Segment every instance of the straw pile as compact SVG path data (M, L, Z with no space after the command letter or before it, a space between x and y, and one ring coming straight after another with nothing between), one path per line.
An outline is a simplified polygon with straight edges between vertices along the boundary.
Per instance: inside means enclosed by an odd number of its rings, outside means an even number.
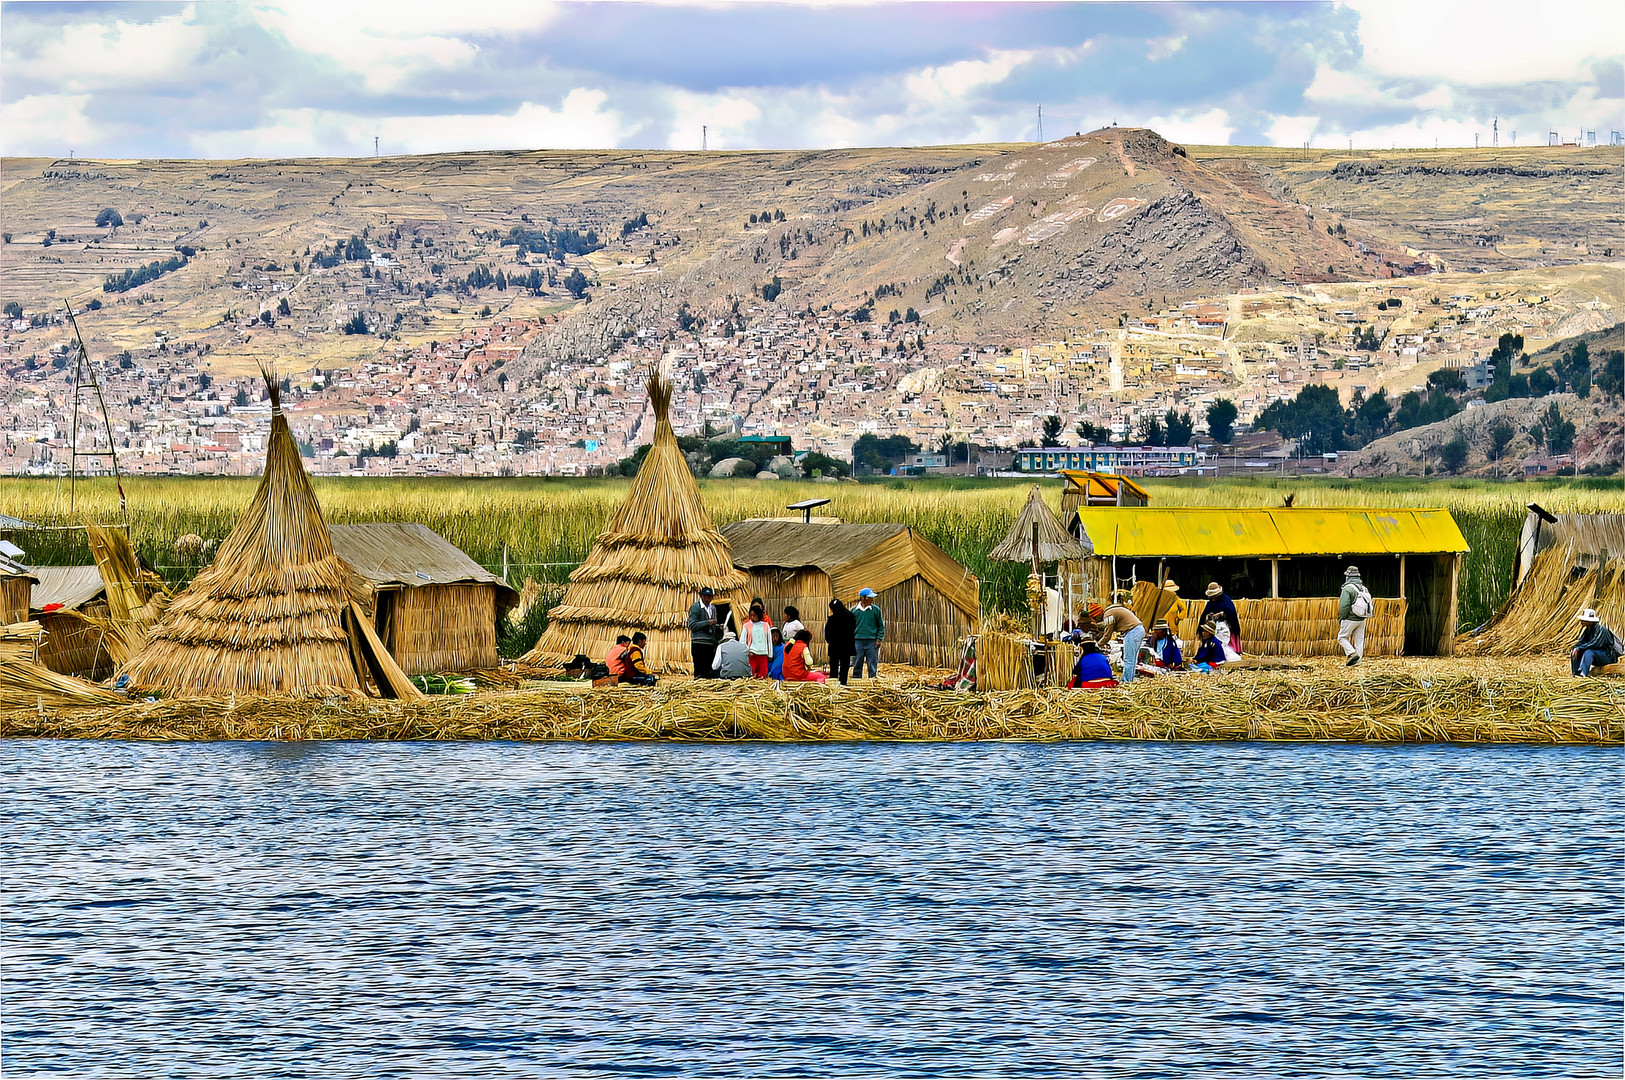
M105 610L87 610L81 615L92 629L100 633L99 647L105 650L115 666L121 666L129 662L146 645L153 627L170 600L168 590L161 578L142 568L126 533L90 521L86 526L88 543L103 583L105 595Z
M0 736L190 740L247 739L820 741L825 740L1330 740L1389 744L1426 742L1621 745L1625 740L1625 683L1612 679L1572 680L1543 670L1477 675L1449 662L1411 669L1403 661L1350 673L1327 663L1305 671L1249 671L1140 680L1123 689L1102 691L1020 690L974 695L880 683L779 685L682 682L650 690L615 689L585 692L575 683L509 693L485 693L380 703L249 698L164 701L111 708L0 707Z
M38 661L40 650L46 639L46 633L39 621L28 621L0 625L0 659Z
M267 371L265 376L273 407L265 469L253 499L219 549L215 559L168 607L139 655L126 668L132 688L177 693L252 693L297 696L336 692L360 696L365 693L364 678L371 678L381 695L414 696L418 694L378 640L361 604L371 600L367 584L334 553L331 537L280 405L277 383Z
M1344 655L1336 640L1339 628L1337 597L1310 597L1250 600L1234 600L1240 622L1243 652L1250 655L1307 657ZM1365 655L1369 657L1390 657L1403 655L1408 601L1394 598L1374 598L1374 613L1366 622ZM1186 644L1197 640L1203 605L1192 602L1173 632ZM1157 589L1149 582L1140 582L1135 589L1135 610L1143 604L1148 612Z
M1595 608L1603 622L1618 633L1625 633L1625 560L1611 559L1586 569L1576 560L1574 544L1546 548L1536 556L1527 575L1508 601L1481 633L1459 637L1456 650L1463 655L1504 657L1546 653L1566 653L1580 635L1580 625L1573 619L1583 608Z
M0 654L0 701L13 708L34 708L44 722L43 710L48 707L79 706L123 706L123 697L103 687L52 670L34 662Z
M748 608L747 575L734 566L727 542L711 521L668 419L671 385L656 372L651 374L647 389L656 417L653 440L627 497L583 564L572 573L562 603L550 612L548 626L524 662L557 666L578 654L601 660L619 635L641 629L650 635L644 658L652 671L687 671L693 661L686 615L702 585L715 589L717 603L730 602L740 620Z

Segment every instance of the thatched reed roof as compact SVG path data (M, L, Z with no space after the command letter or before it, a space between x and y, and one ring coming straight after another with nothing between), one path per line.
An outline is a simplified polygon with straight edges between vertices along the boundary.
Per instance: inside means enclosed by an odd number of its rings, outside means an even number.
M562 602L550 612L548 627L526 660L538 663L560 663L579 653L601 659L617 635L641 629L650 635L645 657L653 670L686 670L692 661L686 615L702 585L715 589L717 602L731 602L741 614L748 603L746 575L734 567L726 540L712 523L669 421L670 384L655 373L649 378L648 391L656 419L653 441L627 496L583 564L572 573Z
M979 579L935 545L905 525L894 524L805 523L797 520L756 519L733 522L721 529L733 553L734 565L750 570L814 568L830 577L831 595L851 600L865 586L881 592L917 575L972 618L979 614Z
M1008 562L1031 563L1033 556L1033 536L1035 524L1038 531L1038 559L1040 563L1052 563L1086 558L1093 554L1093 546L1082 542L1068 532L1043 499L1038 485L1033 485L1028 498L1007 534L989 555L991 559Z
M66 611L76 609L105 593L105 586L97 565L81 566L59 566L37 567L33 571L37 581L32 588L30 604L32 610L39 611L49 605L55 604Z
M177 694L258 694L282 696L363 695L365 672L385 696L417 693L378 642L362 607L370 601L370 587L334 551L331 536L281 407L275 378L265 373L273 408L265 469L250 504L217 551L216 558L171 604L152 630L144 648L125 669L133 687Z
M495 586L498 596L498 610L506 610L518 602L518 593L499 577L491 573L446 539L422 524L402 522L376 522L328 526L335 552L375 588L413 588L431 585L484 584Z
M1518 548L1517 579L1520 583L1530 570L1537 555L1553 547L1569 548L1575 565L1589 569L1597 567L1612 559L1625 560L1625 514L1558 514L1554 522L1546 522L1532 511L1526 517L1519 539Z

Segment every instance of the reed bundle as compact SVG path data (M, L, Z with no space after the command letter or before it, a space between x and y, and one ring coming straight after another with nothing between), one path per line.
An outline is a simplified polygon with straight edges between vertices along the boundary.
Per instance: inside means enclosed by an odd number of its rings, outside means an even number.
M28 617L31 605L30 600L33 578L26 574L16 574L0 571L0 624L7 624L25 621Z
M86 609L81 615L98 636L97 647L105 651L115 666L121 666L138 654L148 641L152 628L168 604L169 592L162 579L143 569L127 536L117 529L87 521L88 543L104 586L105 601L93 609Z
M1307 657L1343 655L1336 639L1339 628L1337 597L1234 599L1241 626L1242 648L1246 655ZM1408 601L1394 598L1374 598L1374 614L1366 620L1365 656L1372 657L1391 657L1403 655ZM1197 640L1203 605L1191 602L1179 622L1163 617L1186 647ZM1135 590L1134 610L1149 610L1158 590L1152 583L1139 582Z
M1579 564L1573 544L1549 547L1537 555L1522 583L1485 629L1476 635L1462 635L1457 641L1458 653L1476 656L1508 656L1567 652L1580 634L1580 624L1573 620L1582 608L1595 608L1603 623L1619 633L1625 633L1625 559L1610 559L1588 568Z
M41 648L47 638L46 632L39 621L0 624L0 659L38 662Z
M104 687L57 672L26 659L9 657L0 652L0 701L13 708L31 708L42 710L47 707L96 705L122 707L126 699Z
M550 612L547 628L525 660L537 664L559 664L578 654L601 660L619 635L641 629L650 635L644 658L652 671L686 671L692 660L686 615L701 586L715 589L717 603L730 603L741 616L748 609L747 576L733 565L727 542L712 523L668 419L671 386L657 372L650 375L648 391L656 418L653 441L627 496L581 566L572 573L562 602Z
M1325 662L1302 671L1236 671L1220 675L1149 678L1109 691L1019 690L971 694L883 683L778 685L769 683L678 682L651 690L587 690L580 684L393 702L225 697L97 707L70 707L32 700L0 713L0 736L182 740L250 739L815 741L1124 740L1421 742L1619 745L1625 742L1625 683L1608 679L1574 680L1547 670L1471 672L1449 662L1413 667L1397 663L1349 672Z

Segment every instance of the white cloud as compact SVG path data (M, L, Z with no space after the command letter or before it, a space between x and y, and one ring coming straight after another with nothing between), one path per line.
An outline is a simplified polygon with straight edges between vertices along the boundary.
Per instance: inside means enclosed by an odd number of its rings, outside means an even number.
M63 156L76 147L83 150L94 142L98 130L85 113L91 94L48 94L26 96L18 100L0 103L0 153L7 155L37 154Z
M993 50L988 53L986 59L958 61L950 64L919 69L904 78L904 87L911 100L929 106L942 105L962 100L979 89L1001 83L1019 66L1032 60L1037 54L1031 50Z
M142 23L124 21L75 23L64 26L59 34L46 39L31 57L5 56L10 76L41 81L66 91L118 89L145 85L158 78L183 75L205 44L206 31L194 22L195 9L190 5L177 14Z
M278 33L299 50L323 55L362 77L368 89L376 92L390 89L412 74L454 67L471 61L479 51L478 43L466 39L496 34L531 32L544 28L557 16L556 4L518 0L486 0L473 4L455 4L423 0L276 0L250 8L250 16L266 29Z
M1216 107L1198 114L1183 112L1147 118L1142 124L1173 142L1188 143L1203 145L1222 145L1228 143L1236 128L1227 111Z
M1590 61L1625 56L1625 5L1615 0L1547 0L1535 6L1508 0L1475 0L1469 3L1408 0L1344 0L1359 16L1358 36L1367 68L1390 77L1427 78L1478 86L1505 85L1541 80L1566 81L1574 79Z
M1301 146L1306 140L1310 140L1321 122L1319 116L1287 115L1279 115L1271 118L1265 130L1271 146Z
M754 124L762 118L762 110L750 99L737 93L715 94L700 94L678 90L668 94L673 114L671 128L665 145L672 148L698 148L702 142L701 127L709 128L707 145L714 149L732 149L750 146L756 143L750 133Z
M604 108L608 96L600 89L576 88L568 93L557 110L526 101L512 114L466 114L377 118L320 109L274 110L268 122L252 130L211 133L193 137L194 152L208 158L277 157L316 155L369 155L376 135L385 154L492 149L571 149L615 146L632 128L617 111Z
M1188 39L1186 35L1180 35L1153 39L1148 42L1146 56L1149 61L1156 62L1167 59L1181 51L1184 47Z

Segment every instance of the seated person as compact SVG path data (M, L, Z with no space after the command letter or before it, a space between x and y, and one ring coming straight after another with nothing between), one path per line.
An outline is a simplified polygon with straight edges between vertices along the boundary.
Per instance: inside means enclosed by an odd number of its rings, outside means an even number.
M1151 654L1151 663L1155 668L1165 670L1180 670L1184 664L1183 654L1179 643L1167 622L1159 621L1154 625L1147 648Z
M627 670L620 678L620 683L641 686L654 686L657 680L647 667L645 657L647 638L646 634L640 631L632 635L630 647L627 654Z
M1070 688L1092 688L1117 686L1109 661L1099 648L1098 644L1092 636L1085 636L1080 644L1081 653L1075 666L1072 681L1068 684Z
M785 648L779 628L775 627L771 633L773 652L768 674L771 679L783 681L783 663Z
M604 663L608 670L610 675L618 681L627 672L627 655L631 645L631 638L623 634L617 636L614 645L607 651Z
M740 640L732 629L724 631L723 639L716 651L713 661L713 667L719 679L742 679L751 677L752 673L749 653L746 644Z
M784 651L782 661L783 682L822 682L828 678L823 672L810 670L807 663L812 637L810 631L803 628L795 633L790 646Z
M1225 663L1227 658L1223 644L1218 640L1213 624L1205 622L1200 628L1196 650L1192 658L1192 665L1195 670L1204 671L1212 671Z

